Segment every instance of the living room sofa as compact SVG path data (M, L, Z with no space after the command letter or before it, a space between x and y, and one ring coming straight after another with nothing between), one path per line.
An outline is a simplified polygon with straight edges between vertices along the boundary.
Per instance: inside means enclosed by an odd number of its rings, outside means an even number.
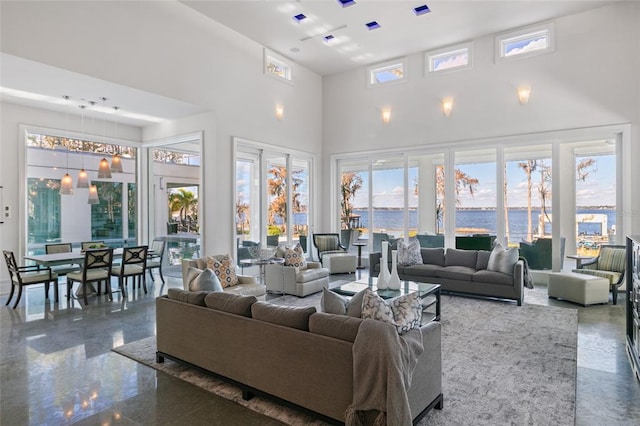
M346 410L353 400L353 358L352 349L362 321L374 321L340 315L315 312L315 308L286 307L258 301L255 297L234 295L222 292L192 292L170 289L170 294L156 298L157 362L163 362L165 358L203 369L217 377L239 386L245 399L258 395L265 395L312 412L322 419L331 423L344 423ZM429 322L421 327L424 350L418 359L408 391L409 407L414 424L432 408L442 408L441 327L440 322ZM365 424L371 424L375 414L368 411Z
M237 274L239 283L234 286L224 288L224 291L229 293L245 295L262 296L266 294L266 287L258 282L255 277ZM188 285L188 272L190 267L191 267L203 270L207 268L207 257L195 259L182 259L182 271L183 285L185 290L189 290ZM223 256L221 255L212 256L220 260Z
M514 266L512 274L508 274L487 270L489 258L491 252L482 250L467 250L436 248L420 248L423 264L406 266L397 265L398 274L401 280L440 284L442 292L461 293L479 296L515 300L520 307L524 296L524 289L523 262L519 260ZM369 257L371 276L377 277L380 271L381 252L372 252Z

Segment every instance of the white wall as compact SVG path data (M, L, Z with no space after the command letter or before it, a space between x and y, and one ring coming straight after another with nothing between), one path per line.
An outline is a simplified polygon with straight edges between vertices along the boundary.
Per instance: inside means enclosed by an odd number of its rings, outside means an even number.
M627 217L632 219L622 231L640 233L640 202L629 193L631 182L639 182L640 136L640 94L639 87L640 63L640 4L624 3L556 19L556 53L495 64L494 58L494 39L493 35L474 40L474 63L472 69L440 75L424 77L424 54L418 53L408 57L408 82L384 87L366 88L366 67L323 78L324 139L323 148L324 181L330 181L330 158L332 154L394 148L401 152L403 147L408 147L540 132L624 123L632 123L631 156L634 166L624 184L627 192ZM516 86L528 83L532 88L531 100L527 106L519 105L516 95ZM455 98L452 116L445 119L440 108L440 99L450 95ZM382 107L392 108L391 124L384 125L381 120ZM323 189L323 201L329 206L331 189L327 185ZM330 216L325 214L323 225L330 229Z
M148 141L199 131L204 131L203 161L203 253L231 252L233 245L233 206L231 177L232 135L291 148L301 148L311 153L320 154L322 139L322 80L318 75L293 63L293 85L288 84L263 74L263 51L261 46L177 2L50 2L0 2L0 45L3 52L204 107L211 112L144 128L143 140ZM2 157L17 158L13 139L2 136ZM284 104L284 120L275 120L275 104ZM17 235L8 233L6 245L17 248ZM17 198L17 194L11 193L8 198Z

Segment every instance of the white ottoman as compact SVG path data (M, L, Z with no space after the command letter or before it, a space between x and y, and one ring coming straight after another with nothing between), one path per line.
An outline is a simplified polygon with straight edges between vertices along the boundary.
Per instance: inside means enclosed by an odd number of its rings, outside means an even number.
M548 275L548 296L569 301L587 306L593 304L608 303L610 286L609 280L599 277L576 273L572 273L556 272Z
M326 254L322 256L322 266L328 269L330 274L345 273L352 273L356 271L357 265L357 256L353 254L345 253L332 253L330 254Z

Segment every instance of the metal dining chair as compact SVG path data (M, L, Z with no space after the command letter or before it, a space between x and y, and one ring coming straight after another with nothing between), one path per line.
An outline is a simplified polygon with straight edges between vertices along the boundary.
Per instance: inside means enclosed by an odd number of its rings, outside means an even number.
M146 270L148 250L148 246L129 247L125 247L123 250L121 264L110 268L110 276L114 276L118 277L119 287L124 297L126 297L126 286L128 282L128 278L134 278L134 289L136 276L139 284L142 280L142 285L145 293L147 293L146 282Z
M162 267L165 249L165 241L158 239L154 239L152 243L151 250L148 254L146 268L152 281L155 281L153 276L152 269L158 269L161 280L164 285L165 282L162 271Z
M14 252L3 250L3 254L8 268L11 281L11 289L9 297L5 305L9 305L14 293L15 287L18 286L18 292L16 300L13 306L13 310L17 307L22 295L22 288L29 285L45 283L45 298L48 299L49 287L52 283L54 287L55 303L59 303L58 286L58 277L56 273L51 270L51 268L39 265L27 266L18 266L15 259Z
M56 243L54 244L45 244L45 254L68 253L72 252L72 243ZM77 264L64 264L66 265L53 266L52 270L60 276L64 276L70 272L75 272L81 270L81 265Z
M67 299L71 299L71 292L74 282L81 283L83 288L83 296L85 305L88 305L87 284L94 282L98 283L98 294L100 294L100 284L104 281L106 286L105 291L109 296L109 300L112 300L112 293L110 283L110 272L113 260L113 249L109 248L105 249L94 249L85 251L85 256L82 271L67 273Z

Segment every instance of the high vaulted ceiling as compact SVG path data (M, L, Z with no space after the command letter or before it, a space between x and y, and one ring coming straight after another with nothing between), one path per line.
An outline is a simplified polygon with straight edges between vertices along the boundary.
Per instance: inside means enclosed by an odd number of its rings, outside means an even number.
M200 1L181 1L186 5L280 54L322 75L327 75L425 50L429 50L516 28L610 4L614 0L503 0L493 1L471 0L355 0L351 6L343 7L339 0L307 0L289 1L267 0L236 0L230 1L204 0ZM418 16L413 9L426 4L431 11ZM375 20L381 27L369 31L365 24ZM302 13L307 17L299 22L293 17ZM331 44L324 41L326 35L334 35Z

